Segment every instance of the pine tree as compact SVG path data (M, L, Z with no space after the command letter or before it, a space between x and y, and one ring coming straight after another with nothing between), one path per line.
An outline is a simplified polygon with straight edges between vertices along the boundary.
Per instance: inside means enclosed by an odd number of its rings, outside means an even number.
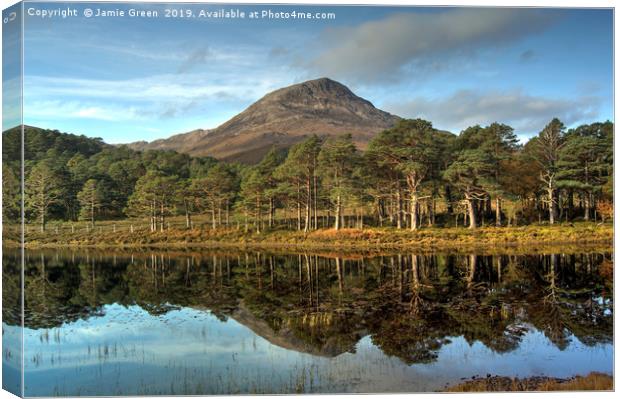
M18 176L8 164L4 163L2 165L2 206L3 218L6 223L10 221L14 222L20 220L21 198L21 185Z
M323 145L318 157L318 170L325 188L329 194L329 198L334 207L335 215L334 229L339 230L342 224L343 209L347 201L354 197L357 184L359 181L356 177L356 169L359 167L360 157L349 133L342 136L329 138Z
M241 189L240 194L245 207L246 213L253 215L255 222L254 222L257 234L261 232L261 227L263 219L263 211L265 206L264 197L266 181L265 177L257 167L255 167L248 170L244 175L241 182Z
M81 191L76 195L80 206L80 219L89 221L92 229L95 225L95 218L96 212L100 209L103 204L103 194L98 181L94 179L88 179L84 184Z
M411 219L410 226L412 230L418 229L420 222L419 198L421 185L431 176L433 170L439 168L440 158L440 148L437 133L430 122L420 119L413 120L402 120L393 128L382 132L372 140L369 146L369 152L378 160L380 166L394 169L401 173L405 180L409 191L410 203L410 215Z
M268 225L271 229L274 225L276 206L276 198L278 195L277 184L277 180L275 176L275 172L278 166L282 163L283 159L282 153L275 148L272 148L265 156L257 166L258 173L259 173L263 182L263 194L268 206L267 213L268 211Z
M606 181L607 165L603 157L605 150L604 142L599 138L592 136L583 136L575 134L567 134L564 146L560 150L558 162L557 183L560 188L582 192L583 200L584 221L590 220L591 210L595 207L594 192L600 192L602 186Z
M41 232L45 231L47 221L47 217L51 206L62 202L63 194L63 182L55 169L53 164L47 159L36 164L31 170L25 183L26 210L39 219Z
M238 178L229 166L219 163L209 169L205 177L194 180L192 186L200 200L202 210L211 214L211 220L212 228L214 229L222 225L222 212L227 221L231 204L236 194L238 185Z
M478 150L465 150L460 152L456 160L447 169L444 173L444 178L460 191L464 196L469 217L469 228L475 229L478 225L475 206L475 202L484 199L487 194L486 188L489 184L489 177L492 171L492 160L488 152L478 148Z
M304 231L309 231L311 227L313 213L316 221L316 212L318 185L316 172L318 160L318 156L321 146L321 139L315 135L297 144L291 148L285 161L277 169L275 173L276 178L293 188L296 192L298 211L298 228L301 229L301 205L305 204L305 216Z
M481 148L487 151L491 155L492 169L492 186L489 191L491 195L495 196L495 220L496 226L501 226L502 222L502 205L501 207L502 198L506 196L508 192L502 184L503 178L503 163L511 159L518 147L518 139L514 132L513 128L507 125L495 122L488 126L484 130L484 141Z
M146 174L137 181L135 190L129 199L126 211L129 215L136 216L149 216L150 220L150 231L156 231L159 223L160 232L165 230L165 218L171 213L174 206L174 201L176 197L176 190L178 182L178 177L174 175L170 176L159 170L149 170Z
M536 153L535 158L541 167L540 179L547 194L547 201L549 212L549 223L554 224L557 218L557 208L558 202L557 198L558 180L558 170L559 172L558 162L560 158L560 151L564 145L564 125L559 119L555 118L538 134L536 145Z

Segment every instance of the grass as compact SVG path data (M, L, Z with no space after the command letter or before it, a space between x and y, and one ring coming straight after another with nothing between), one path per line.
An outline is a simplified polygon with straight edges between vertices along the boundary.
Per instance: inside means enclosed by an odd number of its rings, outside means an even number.
M88 229L84 223L64 223L50 224L43 233L34 225L27 226L26 246L30 248L45 247L208 247L268 248L273 247L325 250L366 250L407 249L426 250L449 249L478 249L526 247L529 251L551 245L573 246L577 248L587 245L598 245L602 248L611 248L613 240L613 224L575 223L552 225L533 225L514 227L483 227L472 230L461 227L427 227L414 231L391 228L342 229L338 231L331 229L324 229L308 232L279 229L266 230L260 233L236 228L209 229L207 223L192 229L186 229L181 220L171 219L170 226L164 231L150 232L144 221L131 220L99 222L94 229ZM18 241L12 240L6 229L16 229L20 226L5 226L5 244L16 246Z
M593 372L585 376L578 376L568 379L562 379L546 377L534 377L521 379L515 378L497 376L484 378L477 378L446 389L447 392L494 392L517 391L606 391L613 390L613 377L609 375L597 372Z

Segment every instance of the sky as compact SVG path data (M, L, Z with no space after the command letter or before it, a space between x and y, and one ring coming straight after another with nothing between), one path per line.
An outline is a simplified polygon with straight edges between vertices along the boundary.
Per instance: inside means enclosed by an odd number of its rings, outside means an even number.
M25 9L77 9L78 17L50 18L26 15L24 23L24 124L101 138L112 144L156 139L196 129L217 127L272 90L314 78L329 77L342 83L379 108L402 117L429 119L435 127L457 133L472 125L499 122L511 125L522 141L538 133L551 118L558 117L569 127L596 121L613 120L613 13L608 9L443 8L348 6L232 6L246 12L245 19L185 18L163 18L165 4L133 4L134 8L159 11L159 18L103 17L83 17L84 8L128 11L130 7L121 4L31 3ZM336 19L318 20L247 18L250 11L277 11L332 12ZM193 14L232 8L224 5L177 5L173 8L191 9Z

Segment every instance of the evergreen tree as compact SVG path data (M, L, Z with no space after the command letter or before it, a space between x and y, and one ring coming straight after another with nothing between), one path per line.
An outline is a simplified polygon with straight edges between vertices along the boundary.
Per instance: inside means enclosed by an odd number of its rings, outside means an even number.
M214 229L222 225L223 212L225 219L225 223L228 224L231 203L235 196L238 189L238 181L237 177L231 168L222 163L218 163L208 171L205 177L195 179L192 185L197 194L201 199L201 208L211 214L211 218L212 228Z
M502 208L501 204L502 198L509 193L508 186L501 183L506 181L503 177L504 166L504 162L509 161L518 148L518 139L514 132L513 128L507 125L495 122L488 126L484 130L484 140L480 149L487 151L491 157L492 177L492 186L489 191L491 195L495 196L495 218L496 226L501 226L502 222Z
M96 212L100 209L103 204L103 194L98 181L94 179L89 179L84 184L81 191L77 194L77 198L80 205L80 219L89 221L92 228L95 226L95 218Z
M557 209L558 201L557 196L559 167L558 162L560 158L560 151L564 145L564 125L559 119L555 118L538 134L536 145L536 152L535 159L541 166L540 179L544 186L547 196L546 200L549 212L549 223L554 224L557 218Z
M342 211L347 201L354 197L355 190L359 181L356 177L356 171L359 166L360 158L350 134L327 139L322 147L318 157L318 171L325 189L328 193L330 201L333 205L335 213L335 218L334 229L339 230L342 225L341 219L343 215Z
M560 188L582 192L583 202L584 221L590 220L592 210L595 206L595 193L600 192L607 179L608 166L605 160L605 143L601 139L591 135L581 135L573 133L566 135L565 145L560 150L558 162L557 183Z
M45 231L48 216L51 206L62 202L64 192L63 187L63 182L53 165L49 160L44 160L34 165L27 178L25 184L26 210L33 216L39 219L41 233Z
M296 191L298 214L298 229L301 229L301 205L305 204L305 216L304 231L310 231L312 220L312 215L315 214L315 226L316 221L318 185L316 172L318 160L318 156L321 146L321 139L315 135L297 144L291 148L285 161L279 166L275 172L275 177L289 187Z
M20 217L21 203L21 184L18 176L8 164L4 163L2 165L2 210L5 223L12 220L12 222L19 221Z
M283 154L275 148L272 148L265 156L261 162L257 166L257 170L260 175L260 178L263 182L263 187L265 199L268 209L268 225L271 229L274 225L276 206L276 199L278 195L277 184L277 180L275 176L275 172L277 168L283 161Z
M257 233L261 233L261 227L263 219L263 211L265 206L264 197L266 181L265 177L257 167L248 169L241 180L241 188L240 192L241 200L244 205L246 215L252 215L255 221L254 223Z
M150 219L150 231L156 231L158 223L161 232L165 230L165 219L171 212L174 205L175 193L178 181L177 176L169 176L158 170L149 170L146 174L137 181L135 190L129 199L126 212L132 216L148 216Z
M419 228L419 193L421 185L431 176L431 172L439 167L440 159L440 149L436 131L430 122L420 119L414 120L402 120L393 128L382 132L372 140L369 146L369 150L379 161L381 166L395 169L403 175L409 191L410 201L411 230Z
M455 161L447 169L444 173L444 178L448 181L462 193L466 202L469 219L469 228L473 229L478 226L475 205L475 201L484 199L487 194L486 188L489 184L488 178L492 171L492 160L488 152L478 148L478 150L465 150L460 153Z

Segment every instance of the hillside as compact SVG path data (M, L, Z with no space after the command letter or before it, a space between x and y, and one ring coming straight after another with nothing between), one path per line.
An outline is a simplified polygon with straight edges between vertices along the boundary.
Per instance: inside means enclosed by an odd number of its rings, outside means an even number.
M112 148L109 144L104 143L101 138L95 137L88 137L84 135L77 135L69 133L64 133L57 130L47 129L25 125L24 128L24 161L38 160L48 155L55 157L65 157L80 154L86 157L92 156L106 148ZM21 159L21 141L22 129L20 125L3 131L2 150L2 156L3 162L20 164Z
M266 95L239 114L213 130L197 130L148 143L144 142L130 143L130 147L137 150L154 149L170 149L196 156L211 156L223 160L250 163L258 162L271 147L287 148L313 134L324 136L351 133L357 146L363 149L374 135L394 125L399 118L376 108L368 101L356 95L344 85L327 78L322 78L297 84L277 90Z

